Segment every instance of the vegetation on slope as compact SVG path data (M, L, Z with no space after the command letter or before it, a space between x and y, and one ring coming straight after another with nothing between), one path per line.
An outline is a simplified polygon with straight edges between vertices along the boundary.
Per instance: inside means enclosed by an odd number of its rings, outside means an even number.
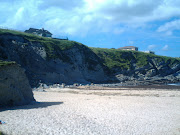
M141 67L148 65L149 61L149 59L154 59L158 62L162 62L163 61L169 65L170 67L175 63L180 63L180 59L176 58L167 57L163 56L159 56L152 54L145 53L136 51L127 51L114 49L94 48L90 48L90 49L86 46L80 43L73 41L65 40L61 40L44 37L42 37L35 35L27 33L12 30L0 29L0 35L9 35L9 34L23 37L27 42L31 42L33 43L37 42L44 46L46 50L47 55L49 59L53 59L58 58L64 61L65 62L71 63L71 60L68 55L64 53L64 50L66 50L70 49L74 47L79 48L79 51L83 51L86 55L85 56L85 61L86 61L91 64L92 62L93 68L101 59L102 64L110 69L116 68L120 68L123 70L131 69L133 63L136 63L136 66ZM100 60L94 60L91 56L92 51L97 55ZM6 62L1 62L1 65L5 65Z
M114 49L96 48L91 48L91 49L96 55L100 57L104 65L111 69L116 68L127 69L131 69L133 63L137 63L135 64L139 67L142 67L148 65L150 59L154 58L156 61L160 62L164 61L166 63L171 67L174 63L180 63L180 59L163 56L159 56L152 54L142 52L134 51L129 51Z
M13 61L4 61L0 60L0 67L10 65L15 64L15 62Z
M0 29L0 35L13 35L22 37L29 42L35 43L37 42L44 46L46 50L47 55L49 59L53 59L58 58L62 59L64 61L68 62L69 60L69 58L64 54L63 53L64 50L67 50L73 47L78 44L78 45L82 45L83 44L73 41L65 40L61 40L45 37L43 37L36 35L28 33L22 32L11 30L4 29Z
M86 46L80 43L74 41L64 40L60 40L51 38L43 37L28 33L11 30L4 29L0 29L0 35L11 35L23 37L26 41L26 43L24 44L28 45L28 42L35 43L39 43L44 46L46 51L47 57L47 59L54 59L58 58L65 62L70 63L72 63L71 58L65 53L65 49L66 50L70 49L74 47L74 48L78 48L80 52L84 53L85 55L84 59L88 64L89 69L94 69L94 65L95 67L98 63L98 60L93 59L92 53L93 53L91 49L90 49Z

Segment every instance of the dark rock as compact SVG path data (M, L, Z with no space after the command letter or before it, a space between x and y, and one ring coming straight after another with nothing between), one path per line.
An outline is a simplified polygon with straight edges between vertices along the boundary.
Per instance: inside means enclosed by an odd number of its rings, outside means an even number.
M61 83L72 84L77 82L80 83L87 83L92 82L97 83L104 82L108 80L107 76L105 72L105 67L101 63L98 57L88 47L82 46L81 48L76 45L70 49L66 50L57 51L54 55L61 56L61 58L51 59L48 57L45 46L38 42L31 42L27 40L20 36L8 35L0 35L0 47L4 57L0 57L1 59L6 60L15 61L23 67L28 78L30 83L31 87L38 87L40 79L42 83L48 84ZM66 62L61 59L67 58Z
M0 35L0 59L4 60L15 61L22 66L25 70L25 72L29 80L31 87L38 87L40 83L51 85L57 83L59 84L64 83L68 85L70 84L79 83L86 84L91 83L121 83L124 85L137 85L157 83L177 82L180 78L179 71L180 73L180 62L177 60L167 60L167 61L163 58L157 56L147 57L147 61L144 62L147 64L142 64L138 66L136 55L131 54L135 52L128 53L128 52L123 53L121 57L125 60L121 62L128 64L128 68L124 68L121 66L116 66L111 69L104 65L104 62L101 57L96 54L90 49L83 45L78 45L76 42L70 49L56 49L58 48L55 44L50 44L50 46L53 46L52 53L55 57L50 57L47 50L46 46L42 42L27 40L22 36L17 36L9 34L4 35ZM103 55L109 55L105 51ZM119 59L111 59L114 60L119 62ZM143 55L140 56L143 57Z

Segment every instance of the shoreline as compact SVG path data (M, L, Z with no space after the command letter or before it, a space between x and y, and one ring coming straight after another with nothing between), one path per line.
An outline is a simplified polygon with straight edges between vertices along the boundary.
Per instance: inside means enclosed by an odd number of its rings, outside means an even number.
M136 86L123 86L121 87L130 88L134 88L139 89L137 88L148 89L176 89L180 90L180 86L170 85L140 85ZM113 88L113 87L112 86L112 88Z
M156 90L179 90L180 92L180 86L168 85L146 85L130 86L112 86L108 84L104 86L102 84L100 85L87 85L89 86L85 85L83 86L69 87L71 89L83 89L88 90L86 89L91 90L91 89L94 90L96 89L101 90L112 90L110 89L115 90L113 89L117 90L128 89L132 89L147 90L153 90L151 89Z
M74 85L65 85L64 83L60 84L55 84L49 85L41 83L39 87L35 88L32 88L33 91L45 91L46 89L53 88L67 89L66 88L72 89L76 89L93 90L97 89L100 90L105 90L105 89L109 90L113 89L117 90L121 89L119 90L126 89L134 89L145 90L149 89L153 90L155 89L168 90L180 90L180 85L170 85L162 84L146 85L122 85L121 83L101 84L82 84L74 83Z

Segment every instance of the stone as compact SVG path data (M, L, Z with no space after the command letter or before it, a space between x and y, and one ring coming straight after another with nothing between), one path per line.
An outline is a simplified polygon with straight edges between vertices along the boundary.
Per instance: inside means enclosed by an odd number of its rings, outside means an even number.
M29 82L25 74L23 69L17 64L12 64L14 65L2 66L0 68L0 106L8 106L21 105L25 105L30 103L35 100L33 96L32 90L29 84Z

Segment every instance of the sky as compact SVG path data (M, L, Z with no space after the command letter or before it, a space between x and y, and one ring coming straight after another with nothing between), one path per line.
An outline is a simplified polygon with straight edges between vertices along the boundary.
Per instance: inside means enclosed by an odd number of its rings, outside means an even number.
M119 48L125 46L135 46L139 48L139 51L154 51L158 55L174 57L180 57L180 0L0 0L0 28L7 28L22 31L32 28L43 28L50 31L54 37L58 37L67 36L71 40L82 43L90 47L109 48Z

